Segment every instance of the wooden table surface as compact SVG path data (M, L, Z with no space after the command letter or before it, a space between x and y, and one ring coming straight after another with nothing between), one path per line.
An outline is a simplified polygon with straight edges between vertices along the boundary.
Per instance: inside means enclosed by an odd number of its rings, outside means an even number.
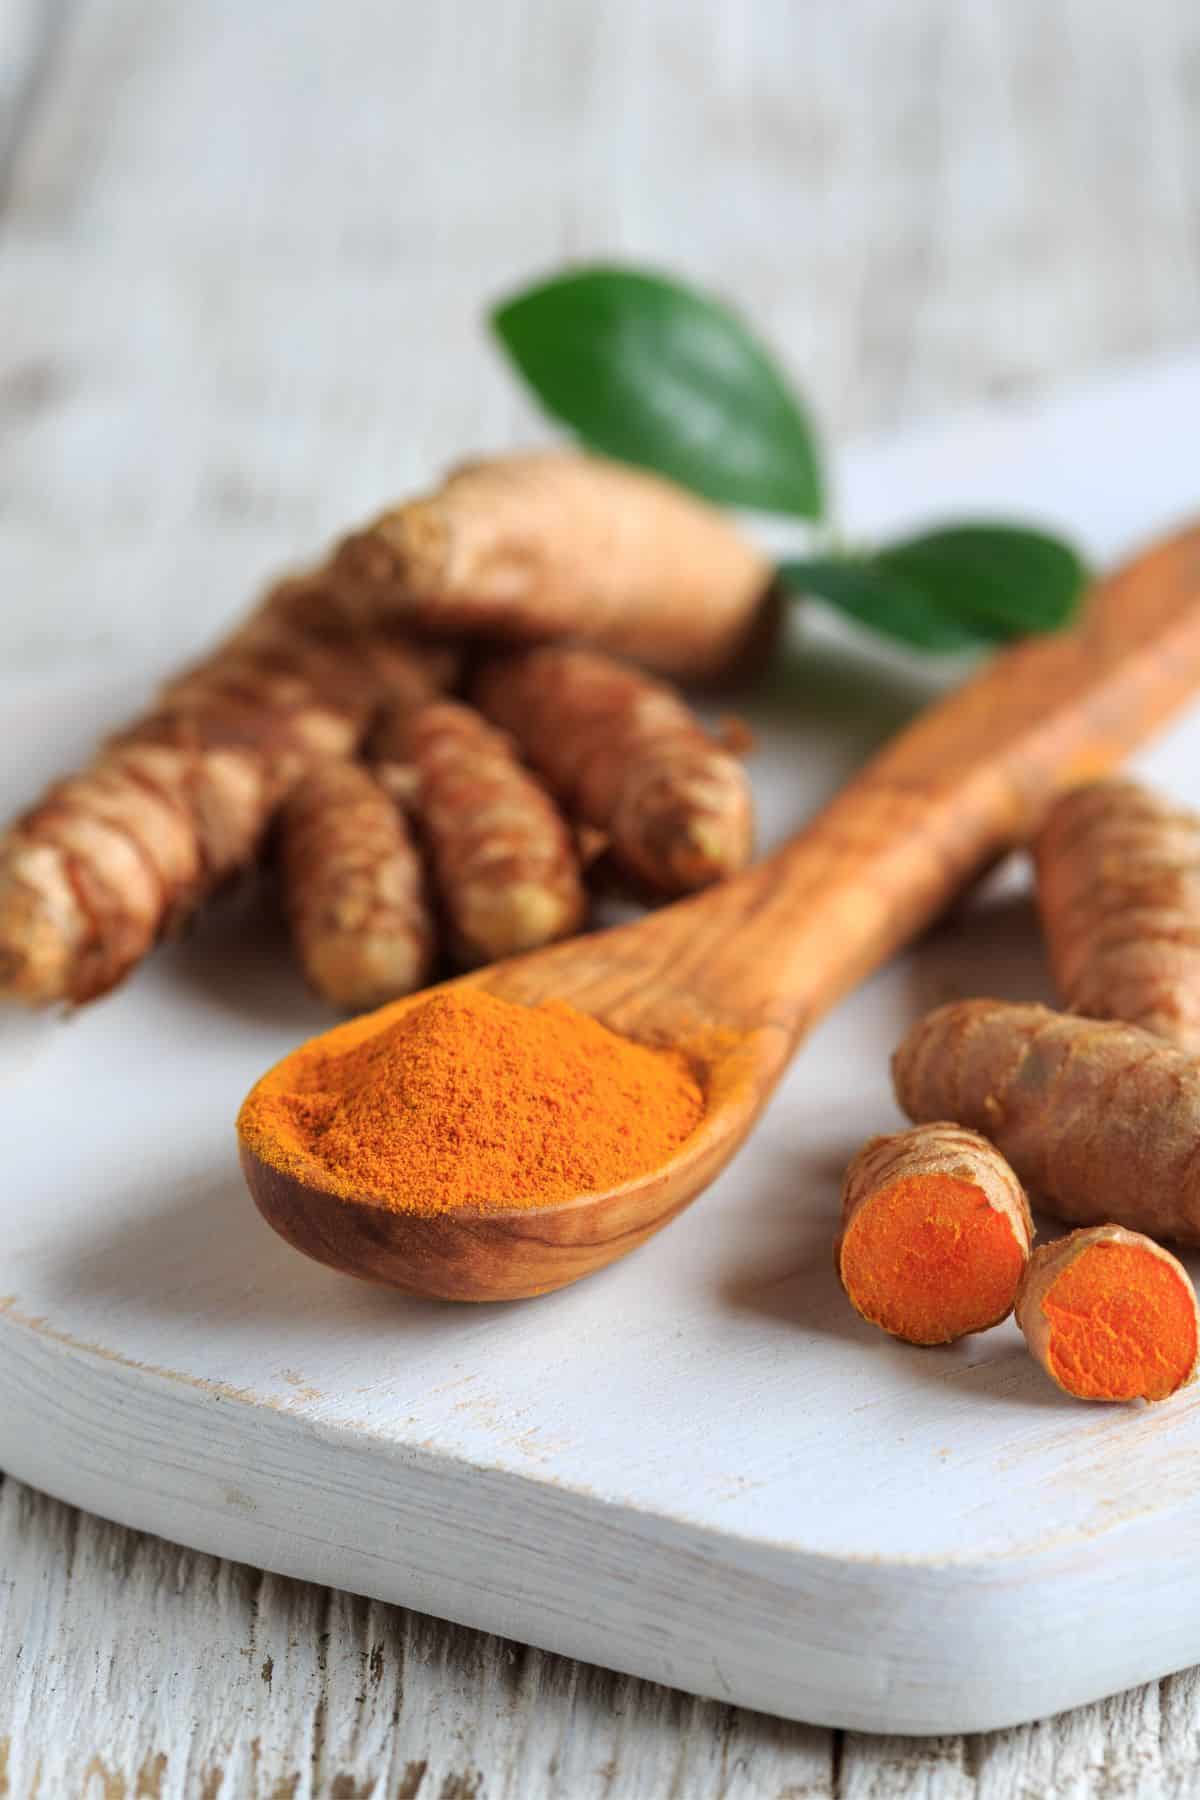
M845 0L837 7L783 0L290 0L4 0L0 44L0 671L22 681L61 667L166 663L212 634L266 574L461 452L527 440L539 430L479 328L483 302L567 258L607 253L657 261L736 292L801 376L830 432L844 438L1186 342L1200 315L1200 17L1193 0ZM700 1797L1185 1795L1200 1792L1200 1685L1196 1670L1046 1723L977 1739L888 1740L793 1726L592 1669L377 1604L255 1573L98 1522L8 1481L0 1490L0 1796L124 1800L252 1796L454 1800Z

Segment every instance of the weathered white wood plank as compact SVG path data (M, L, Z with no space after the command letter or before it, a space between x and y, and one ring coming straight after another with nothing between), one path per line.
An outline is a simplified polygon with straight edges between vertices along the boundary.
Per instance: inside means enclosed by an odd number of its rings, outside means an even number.
M15 162L0 271L0 384L17 397L0 448L0 587L39 598L0 616L0 653L36 664L70 651L122 657L134 643L169 654L210 632L264 573L451 457L534 428L479 324L487 298L567 256L612 253L654 258L736 291L777 342L838 434L936 410L1177 340L1192 329L1200 287L1200 112L1193 102L1200 19L1186 0L1120 3L855 0L849 9L707 1L453 0L414 12L381 0L296 0L283 29L267 10L230 1L80 0Z
M1181 1800L1200 1791L1200 1673L1191 1670L1090 1706L1011 1730L971 1737L917 1739L847 1733L841 1747L837 1800L886 1800L900 1793L914 1800L1012 1800L1013 1796L1062 1800Z
M66 18L64 0L7 0L0 12L0 218L3 213L18 155L33 122L41 99L50 86L55 57L63 36Z
M53 1795L91 1800L242 1800L251 1795L294 1800L656 1800L673 1793L695 1800L758 1800L763 1797L832 1795L831 1734L752 1715L448 1626L394 1608L267 1576L94 1521L10 1481L0 1491L0 1793L13 1800Z
M693 1800L895 1800L1051 1800L1181 1800L1199 1790L1200 1686L1195 1671L1027 1728L970 1739L844 1738L835 1771L830 1735L684 1696L370 1602L267 1576L92 1520L9 1481L0 1492L0 1791L11 1800L51 1794L95 1800L184 1800L286 1795L291 1800L362 1800L410 1795L419 1800L645 1800L675 1793Z

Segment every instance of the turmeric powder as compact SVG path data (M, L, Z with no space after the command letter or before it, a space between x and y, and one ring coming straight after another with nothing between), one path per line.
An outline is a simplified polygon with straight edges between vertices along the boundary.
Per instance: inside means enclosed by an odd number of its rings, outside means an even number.
M1200 1245L1200 1064L1163 1040L1135 1026L1058 1014L1042 1006L981 999L949 1003L912 1027L892 1060L898 1102L914 1122L948 1118L986 1135L1008 1161L1038 1205L1075 1224L1116 1223L1188 1245Z
M689 1137L704 1113L703 1093L682 1057L624 1039L564 1002L522 1007L465 984L409 998L337 1028L301 1047L260 1080L244 1102L237 1125L242 1142L260 1161L321 1191L401 1212L426 1215L465 1209L530 1208L616 1187L663 1164Z
M419 852L399 808L366 768L352 762L329 759L315 765L295 783L282 807L279 826L280 856L284 900L298 956L311 986L336 1006L362 1011L409 993L427 978L433 961L434 930Z
M604 836L615 862L654 892L669 896L695 891L736 871L748 861L753 844L753 805L747 778L738 760L710 737L679 695L637 670L594 651L547 646L485 663L471 695L488 718L512 735L569 814Z
M1040 910L1056 982L1063 1001L1072 1011L1096 1018L1124 1020L1166 1037L1191 1054L1200 1053L1200 817L1169 804L1133 780L1112 778L1068 791L1054 806L1034 844Z
M849 1300L862 1317L894 1336L919 1345L945 1344L997 1324L1011 1312L1033 1237L1028 1201L1014 1173L988 1141L951 1123L938 1122L867 1142L850 1163L843 1185L842 1224L835 1247L835 1266Z
M0 837L0 996L32 1004L83 1003L112 989L177 922L255 856L267 825L293 781L314 759L351 753L381 701L398 687L431 690L445 677L445 653L437 646L408 648L392 629L365 638L319 575L282 584L215 654L165 687L156 708L101 750L89 768L59 781Z
M662 477L593 456L549 451L468 463L453 472L435 493L400 505L342 542L333 559L333 573L343 593L371 619L388 616L442 634L467 633L523 643L574 637L685 679L723 672L762 627L772 578L769 563L720 512Z
M1150 1238L1109 1223L1076 1231L1035 1251L1021 1282L1016 1304L1017 1321L1035 1358L1063 1391L1079 1398L1104 1401L1163 1400L1194 1380L1200 1343L1200 1319L1193 1285L1181 1263Z
M388 791L405 799L426 844L455 959L464 967L497 960L545 945L578 930L587 907L579 865L566 823L537 779L520 764L509 742L470 707L443 699L418 708L396 707L383 717L370 744Z

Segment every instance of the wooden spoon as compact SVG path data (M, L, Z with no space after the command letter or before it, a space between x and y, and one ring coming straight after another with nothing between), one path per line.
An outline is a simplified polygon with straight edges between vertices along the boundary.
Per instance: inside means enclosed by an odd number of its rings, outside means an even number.
M464 978L514 1002L562 997L631 1039L683 1048L704 1082L708 1108L700 1128L671 1162L620 1188L535 1208L457 1211L424 1217L337 1197L273 1169L243 1147L245 1175L260 1212L290 1244L335 1268L413 1293L463 1300L511 1299L545 1293L595 1271L646 1241L703 1190L741 1144L803 1034L830 1005L936 917L970 878L1028 834L1057 790L1110 769L1185 701L1200 680L1200 528L1199 524L1137 558L1094 590L1082 624L1070 633L1026 642L1007 652L892 741L794 840L737 879L624 926L572 940Z

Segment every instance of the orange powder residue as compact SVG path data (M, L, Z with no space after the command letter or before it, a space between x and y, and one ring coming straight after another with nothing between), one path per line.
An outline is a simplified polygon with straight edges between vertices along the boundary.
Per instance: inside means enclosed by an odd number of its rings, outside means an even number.
M909 1343L943 1344L998 1323L1011 1310L1026 1258L1009 1218L991 1205L976 1183L939 1174L907 1177L881 1188L855 1211L840 1251L840 1275L855 1308L868 1321Z
M1196 1311L1182 1271L1137 1245L1101 1242L1093 1245L1068 1265L1043 1298L1042 1309L1050 1327L1048 1354L1052 1374L1063 1387L1080 1398L1105 1400L1162 1399L1175 1392L1188 1377L1197 1359Z
M362 1198L397 1211L431 1214L466 1208L530 1207L610 1189L663 1164L695 1130L705 1109L702 1091L682 1057L624 1039L562 1001L525 1008L467 985L401 1002L304 1045L260 1081L244 1103L237 1126L242 1139L263 1162L343 1198Z

